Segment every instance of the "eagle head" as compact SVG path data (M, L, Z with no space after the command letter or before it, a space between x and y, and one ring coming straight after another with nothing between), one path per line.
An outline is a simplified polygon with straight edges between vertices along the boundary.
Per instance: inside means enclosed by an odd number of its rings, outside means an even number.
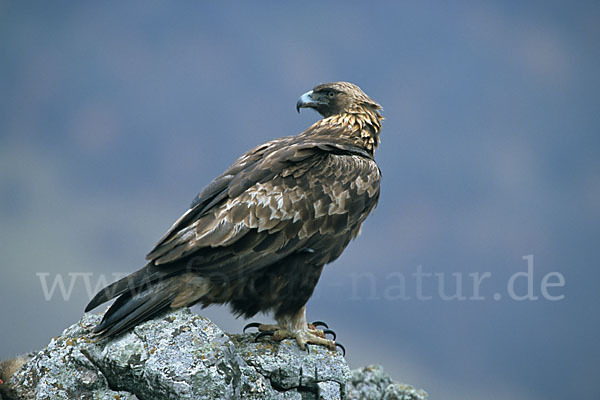
M298 113L301 108L313 108L325 118L338 114L347 113L354 113L363 111L366 106L374 111L382 108L379 104L366 95L357 85L347 82L334 82L330 83L326 83L315 86L312 90L302 95L299 99L296 105Z

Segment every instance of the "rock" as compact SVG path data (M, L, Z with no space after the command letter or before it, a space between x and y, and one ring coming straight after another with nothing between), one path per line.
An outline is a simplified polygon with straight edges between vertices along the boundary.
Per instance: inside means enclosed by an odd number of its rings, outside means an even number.
M409 385L396 383L384 372L382 367L377 365L373 365L355 370L353 370L351 378L347 385L347 398L354 400L427 400L428 396L425 391L416 389Z
M351 373L341 354L319 346L310 346L310 352L302 351L294 341L288 340L278 343L267 340L254 342L254 334L235 335L225 333L209 320L199 316L184 308L139 325L129 332L111 340L90 338L90 329L100 321L101 315L86 314L79 322L68 328L22 366L3 386L4 398L33 399L51 399L138 400L191 398L196 399L361 399L365 398L414 400L426 398L410 387L396 384L379 368L370 367ZM363 397L367 394L380 397Z

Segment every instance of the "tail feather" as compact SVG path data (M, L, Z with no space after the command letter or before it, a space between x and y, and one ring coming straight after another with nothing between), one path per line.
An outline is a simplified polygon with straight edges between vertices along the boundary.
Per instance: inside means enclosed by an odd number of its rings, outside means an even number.
M173 268L165 268L165 266L158 267L152 264L148 264L135 272L109 285L97 293L88 304L85 309L85 313L108 301L129 291L130 297L134 296L139 292L143 291L144 288L151 285L155 282L164 279L174 273Z
M133 295L127 292L121 295L105 314L101 322L94 328L94 332L103 337L115 336L131 328L140 323L164 312L171 304L177 296L181 286L177 278L167 279L168 280L159 281L146 287L141 291Z

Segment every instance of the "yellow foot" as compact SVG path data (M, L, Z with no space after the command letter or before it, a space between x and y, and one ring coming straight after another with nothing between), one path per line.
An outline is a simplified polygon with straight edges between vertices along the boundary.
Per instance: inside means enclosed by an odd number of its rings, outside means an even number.
M336 342L325 338L325 334L322 330L314 329L310 329L293 332L285 329L279 329L274 332L273 339L277 341L280 341L287 338L295 338L298 344L303 349L307 349L306 344L311 344L322 345L332 350L336 349Z
M345 355L345 348L340 344L335 342L335 332L329 329L322 330L316 328L317 323L309 324L305 324L306 329L294 330L284 328L278 325L254 323L250 323L244 328L244 332L249 328L257 328L259 332L255 339L257 340L265 336L271 336L274 341L281 341L285 339L292 338L296 340L299 346L303 349L307 349L307 344L314 344L324 346L331 350L336 350L336 346L341 348ZM326 339L326 334L331 334L334 340ZM326 327L326 324L320 323L322 325Z
M281 328L277 325L269 324L262 324L257 322L253 322L248 324L243 328L243 333L245 333L247 329L252 328L257 328L259 332L273 332Z

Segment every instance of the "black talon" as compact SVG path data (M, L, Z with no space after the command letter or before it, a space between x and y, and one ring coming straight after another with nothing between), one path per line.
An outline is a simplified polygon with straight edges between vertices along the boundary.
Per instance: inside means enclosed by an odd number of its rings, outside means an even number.
M243 333L245 333L247 329L252 328L258 328L261 324L257 322L253 322L248 324L243 328Z
M347 355L346 354L346 351L344 346L341 344L336 342L335 345L336 347L340 347L343 352L343 356Z
M325 322L321 321L316 321L311 323L315 328L319 328L317 327L321 326L325 328L328 329L329 327Z
M267 336L273 336L275 332L273 331L260 331L255 338L255 342L256 342L261 338Z
M337 336L335 332L334 331L329 329L325 329L324 331L323 329L323 332L325 335L330 334L333 336L333 339L331 340L335 341Z

